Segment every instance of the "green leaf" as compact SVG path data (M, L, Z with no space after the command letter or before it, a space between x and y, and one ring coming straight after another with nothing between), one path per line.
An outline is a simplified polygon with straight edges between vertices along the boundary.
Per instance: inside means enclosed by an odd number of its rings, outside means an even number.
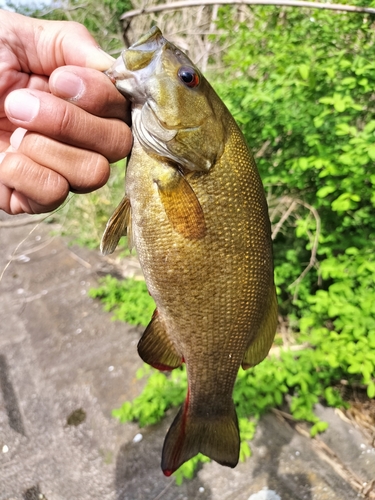
M367 150L368 154L371 159L371 160L375 161L375 145L370 145L372 146L369 146Z
M324 186L317 191L316 195L320 198L324 198L328 195L336 191L337 189L335 186L331 185L326 185L328 186Z
M315 437L318 433L324 432L328 427L329 425L328 423L323 421L320 421L318 422L311 427L310 433L311 437Z
M345 111L347 106L345 101L342 97L341 95L335 94L333 99L333 103L334 107L337 112L343 112Z
M367 393L368 397L372 399L373 398L375 397L375 385L374 381L370 381L368 384L367 389Z
M310 70L309 66L305 64L301 64L298 68L300 74L302 79L305 80L307 80L309 76L309 72Z

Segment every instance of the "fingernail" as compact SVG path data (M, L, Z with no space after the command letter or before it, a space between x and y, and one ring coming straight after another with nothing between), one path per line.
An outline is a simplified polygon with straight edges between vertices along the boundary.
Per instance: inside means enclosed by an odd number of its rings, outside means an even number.
M100 71L104 71L111 67L115 60L113 57L108 54L100 47L96 47L95 51L90 51L86 59L86 66Z
M63 98L70 99L77 99L84 93L85 87L82 79L75 74L71 72L67 71L60 71L55 77L53 81L53 85L55 93L59 96Z
M19 147L27 131L26 129L19 127L13 133L10 138L10 144L13 149L14 150L18 150Z
M32 94L25 90L17 90L10 93L7 97L5 101L5 109L7 114L12 118L21 121L27 122L31 122L37 115L39 111L40 105L39 99Z

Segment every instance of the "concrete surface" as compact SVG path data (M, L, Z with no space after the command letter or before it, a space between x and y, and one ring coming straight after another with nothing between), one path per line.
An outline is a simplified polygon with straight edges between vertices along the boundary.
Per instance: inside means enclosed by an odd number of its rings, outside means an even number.
M10 218L0 212L0 275L5 268L0 284L0 500L161 500L352 500L363 497L357 482L368 486L375 477L375 451L361 431L342 421L331 409L320 408L323 418L331 423L330 428L321 438L334 453L334 463L310 440L271 413L263 418L251 447L253 456L233 470L211 463L205 464L194 479L177 488L172 478L165 478L160 469L160 457L164 436L175 412L171 411L159 425L140 430L136 424L121 424L111 417L111 410L137 395L141 389L141 382L135 380L135 371L142 365L135 350L142 329L111 321L110 314L103 312L100 303L87 297L87 290L95 285L99 276L118 270L97 252L69 247L64 239L50 236L50 228L47 224L17 226L16 222L26 216ZM132 442L139 432L144 436L140 442Z

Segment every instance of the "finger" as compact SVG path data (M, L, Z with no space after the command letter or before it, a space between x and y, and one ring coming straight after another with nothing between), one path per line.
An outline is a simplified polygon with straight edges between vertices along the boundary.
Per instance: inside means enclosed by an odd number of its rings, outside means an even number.
M0 181L0 209L11 215L15 215L23 213L33 213L33 212L27 200L24 196L17 193L12 189L4 185Z
M66 179L70 187L74 192L85 193L95 190L103 186L107 181L109 177L110 171L109 163L105 157L97 153L87 150L64 144L53 139L34 133L28 133L23 137L22 131L20 137L16 137L19 129L13 134L11 141L12 147L36 163L59 174Z
M130 125L130 107L129 103L105 74L89 68L83 68L75 66L68 66L59 68L52 73L49 82L49 86L52 93L58 97L69 100L86 111L97 116L104 117L117 118L124 121Z
M10 211L10 202L12 190L7 187L0 182L0 210L2 210L8 213L15 215L23 212L16 212L14 213ZM1 156L0 159L1 161Z
M57 57L55 68L65 65L74 65L90 67L100 71L104 71L112 65L115 59L103 51L87 29L81 24L74 22L59 21L51 22L46 22L44 31L39 39L40 47L45 49L45 52L51 52L51 40L55 40L54 49ZM59 55L61 59L58 59Z
M0 185L0 197L2 194L2 188L7 190L8 201L7 205L4 204L5 198L1 199L0 209L1 209L10 214L15 215L25 213L32 214L37 213L44 212L44 210L38 210L38 206L34 206L36 211L30 206L30 200L20 193L12 189L7 188L6 186Z
M69 185L65 178L56 172L48 168L43 167L21 153L13 153L7 152L1 162L0 171L0 183L7 187L12 192L8 199L12 213L21 206L23 210L32 213L40 213L53 210L59 206L65 199L69 192ZM20 204L20 206L12 205L12 201L11 197L13 197L13 202ZM26 198L28 201L28 205L22 205ZM17 196L14 192L18 192Z
M50 94L34 90L16 90L8 95L5 102L5 111L10 121L20 127L44 135L73 146L98 152L104 156L111 162L117 161L129 155L132 143L132 136L129 128L122 120L97 117L70 103Z
M0 14L0 20L7 30L13 33L13 49L17 55L23 54L22 60L30 73L41 75L49 75L58 67L71 64L88 67L103 71L110 67L114 59L103 51L85 27L79 23L62 21L48 21L30 18L2 10Z

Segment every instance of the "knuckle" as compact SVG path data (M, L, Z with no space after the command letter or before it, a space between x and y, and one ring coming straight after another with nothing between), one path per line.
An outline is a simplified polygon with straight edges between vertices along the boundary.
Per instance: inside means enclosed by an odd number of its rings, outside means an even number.
M106 149L108 152L108 160L112 163L120 160L126 157L130 152L132 145L132 135L128 126L124 122L117 120L112 120L112 127L109 128L108 132L108 136L106 142L107 145Z
M110 171L108 160L100 154L91 152L90 155L90 159L85 163L85 167L82 171L79 178L75 183L74 187L77 191L77 189L81 192L89 192L93 190L97 189L103 186L107 181L109 177Z
M43 195L41 200L35 200L40 203L47 206L52 205L59 205L67 196L69 192L69 187L68 183L65 178L53 171L49 169L43 169L47 171L44 174L43 178L40 179L40 186L43 191Z
M31 199L40 204L48 207L52 205L56 206L62 202L66 197L69 191L69 186L66 180L61 176L55 172L38 164L22 153L11 153L8 162L6 162L6 169L3 173L6 179L7 185Z
M57 137L65 137L70 136L75 127L75 122L74 111L72 114L71 108L65 105L59 109L58 114L55 114L55 118L52 123L52 131L51 135Z

